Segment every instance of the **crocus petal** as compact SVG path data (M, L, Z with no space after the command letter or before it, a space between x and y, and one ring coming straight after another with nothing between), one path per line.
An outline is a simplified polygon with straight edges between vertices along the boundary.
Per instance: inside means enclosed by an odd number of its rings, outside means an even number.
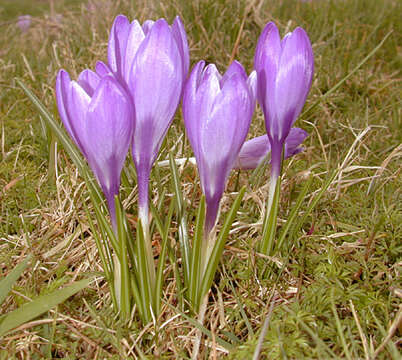
M123 76L126 82L128 80L130 71L135 57L138 49L145 37L144 31L138 21L134 20L130 25L128 35L125 52L122 60L124 64L123 69Z
M86 140L84 135L85 131L86 121L86 114L91 98L85 91L76 81L71 81L69 91L67 98L68 106L68 112L70 120L71 129L78 146L84 155L87 156L86 151Z
M116 17L114 22L110 33L108 45L108 62L109 66L113 72L121 75L123 70L123 61L126 50L127 41L129 33L130 24L127 18L123 14Z
M83 88L91 98L93 94L100 81L100 76L96 73L91 70L87 69L83 71L82 71L79 76L77 80L78 84Z
M188 131L188 136L192 145L195 156L199 158L203 157L201 156L200 140L201 138L200 133L201 129L204 129L209 120L211 113L213 109L213 105L221 89L219 83L221 76L216 68L214 64L209 64L200 75L200 81L197 88L195 97L196 101L195 105L192 110L194 113L194 117L188 119L187 124L190 120L192 123L187 125L193 129ZM199 166L199 173L206 173L203 169L204 163L200 161Z
M154 24L149 33L138 49L129 78L129 88L134 100L136 117L136 128L133 141L133 155L136 162L141 157L149 157L148 161L152 164L156 157L165 134L172 120L178 104L181 92L183 77L181 72L176 70L181 68L181 59L176 43L173 38L169 26L164 19L160 19Z
M231 169L239 151L246 138L251 119L250 110L252 101L249 96L249 92L243 79L241 74L233 76L227 80L223 89L215 98L214 105L209 115L201 125L202 129L200 135L200 153L198 156L197 163L204 164L202 180L203 189L207 199L216 197L216 194L222 195L227 177Z
M284 155L285 159L295 155L303 151L303 147L301 146L300 146L304 140L308 137L308 133L304 130L300 128L292 128L289 133L285 141L285 151Z
M226 80L235 74L242 76L244 80L247 80L247 75L242 65L242 64L235 60L235 61L232 62L223 76L220 82L222 87Z
M69 75L66 71L62 69L58 73L56 80L56 99L59 113L62 121L68 133L75 143L80 147L76 138L73 130L71 124L70 118L68 115L68 95L70 87L71 80Z
M234 169L240 169L244 170L255 169L264 159L270 151L270 143L267 135L261 135L263 136L256 137L250 140L246 141L243 145L241 149L234 165Z
M281 42L279 32L276 26L273 22L269 22L265 27L258 41L254 62L254 65L257 72L258 78L257 98L263 110L266 121L267 132L273 136L277 134L279 130L279 126L275 115L275 105L273 97L273 91L275 87L275 81L278 70L279 62L281 51Z
M176 17L171 27L172 33L174 37L180 53L182 60L182 65L183 79L186 79L189 69L190 60L189 57L189 51L187 39L183 24L179 16Z
M313 72L313 59L311 47L308 37L303 29L297 28L294 32L287 36L286 40L282 43L283 48L280 60L274 91L273 90L275 104L276 118L281 120L282 125L278 134L278 139L284 139L288 134L297 117L298 117L304 105L308 93L310 89Z
M95 66L95 70L99 77L103 77L109 74L112 74L112 72L110 68L104 63L102 61L98 61Z
M198 115L198 98L196 94L202 75L204 69L205 63L204 61L199 61L194 67L190 74L185 86L183 94L183 106L182 104L184 122L185 124L187 136L193 149L193 151L198 153L198 130L199 128L198 123L200 118Z
M156 21L151 20L147 20L143 23L142 28L145 35L147 35L148 34L150 30L153 26L155 22Z
M131 140L133 128L133 124L131 120L132 112L132 107L131 102L121 85L111 76L107 76L101 80L92 98L87 111L85 131L86 145L86 150L88 161L98 180L105 194L110 206L114 207L114 195L118 194L118 190L120 182L120 176L129 147Z
M235 169L248 170L257 168L269 153L271 148L269 139L267 135L262 135L249 140L244 143L240 151L233 168ZM309 134L304 130L299 128L292 128L290 131L288 136L285 141L285 150L284 157L285 159L295 155L303 151L302 143Z
M249 76L247 80L247 83L249 87L251 95L252 95L254 104L256 103L257 95L257 82L258 84L257 77L257 72L254 70Z

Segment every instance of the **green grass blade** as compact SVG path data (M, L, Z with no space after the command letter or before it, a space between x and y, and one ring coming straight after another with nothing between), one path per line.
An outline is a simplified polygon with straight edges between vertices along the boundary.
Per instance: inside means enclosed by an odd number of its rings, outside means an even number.
M181 190L180 185L180 179L175 161L172 153L169 153L169 158L170 166L174 189L177 207L177 211L179 226L179 240L181 248L182 256L182 264L183 262L185 284L189 284L190 270L190 253L189 240L186 221L187 221L186 216L185 207Z
M138 287L141 294L142 307L144 310L144 317L147 322L151 321L150 307L152 303L153 299L149 271L148 267L147 254L144 242L146 241L144 234L142 225L140 220L138 221L136 234L137 234L136 244L137 248L138 264L137 274L138 282Z
M163 229L161 227L163 223L162 219L160 214L163 212L163 208L166 195L166 191L167 190L163 189L159 196L158 202L156 206L151 202L150 203L150 210L152 214L152 220L150 224L150 234L153 234L155 230L155 225L161 235L163 233Z
M101 238L91 218L87 205L83 201L83 205L85 209L87 216L88 224L94 238L103 267L105 274L106 279L109 281L111 278L111 274L113 271L113 264L108 260L112 260L106 255L105 251Z
M163 234L164 232L164 228L163 223L158 210L152 203L151 201L149 204L149 205L152 216L153 223L155 223L157 229L160 234ZM151 233L153 233L152 229L151 228Z
M139 290L137 282L133 275L130 277L131 285L130 289L131 289L134 301L137 306L139 313L140 317L144 324L148 322L148 319L146 314L147 310L148 309L144 308L144 304L142 300L142 296L140 290Z
M254 335L254 331L245 311L244 312L245 305L241 300L236 291L231 280L228 281L228 282L231 288L233 294L238 305L238 308L243 319L246 325L248 331L248 335L249 337L253 337ZM235 279L235 277L232 273L230 278Z
M211 341L213 340L213 336L211 332L199 323L197 320L190 317L170 304L165 302L170 308L178 313L184 318L192 325L197 328L208 337ZM226 341L215 335L215 340L218 344L224 348L229 351L233 350L235 347L231 344Z
M49 294L41 296L30 302L23 305L19 308L9 313L3 317L0 323L0 336L2 336L11 330L27 322L48 311L57 305L63 302L68 298L88 286L92 279L92 278L76 282L62 289L56 290Z
M203 232L205 220L205 195L203 195L198 209L197 220L195 230L194 241L191 253L191 262L189 284L185 284L188 288L189 292L189 300L193 306L194 306L198 297L199 288L200 284L201 270L202 256L205 256L207 254L201 254L202 245L203 237Z
M332 182L338 174L340 169L336 169L327 180L322 187L318 194L313 199L303 215L298 222L296 226L292 229L291 234L289 237L291 239L296 235L301 228L305 222L306 219L315 207L321 198Z
M215 244L210 257L209 257L207 266L203 277L201 282L200 291L198 294L198 304L200 304L203 298L210 288L224 248L231 227L241 203L242 200L245 193L246 188L244 186L240 191L233 204L229 212L226 216L224 224L220 232L217 240Z
M397 347L394 343L393 341L388 341L386 344L387 349L389 352L393 360L400 360L400 355L399 351ZM371 308L369 308L369 310L379 330L385 339L388 335L388 333L381 323L380 321L375 315Z
M263 179L263 174L267 172L270 161L271 153L269 152L266 156L254 170L249 178L249 182L252 186L254 190L255 189L259 187L262 179Z
M107 240L102 241L102 235L105 240L105 234L103 233L100 235L95 227L94 223L91 218L87 205L83 202L84 207L87 215L87 219L98 250L99 255L101 259L102 265L105 275L106 280L109 286L112 300L113 306L116 312L118 311L118 306L115 291L113 279L114 267L112 256L108 245Z
M98 223L99 226L104 235L104 239L108 238L110 241L114 250L119 258L120 258L120 247L111 226L106 217L99 206L97 206L95 202L93 202L95 213Z
M131 312L130 303L130 296L131 292L130 287L131 282L130 279L128 260L127 241L124 220L125 214L118 197L116 194L115 199L116 217L118 240L120 247L120 264L121 268L119 274L120 272L120 288L121 292L120 297L120 309L122 318L127 319L129 318Z
M0 305L2 304L7 296L11 290L14 284L28 266L31 259L32 259L32 255L28 255L25 259L16 266L5 278L0 281Z
M289 230L295 219L302 204L311 185L313 180L313 176L311 175L304 185L296 201L295 205L292 209L284 227L279 238L275 251L276 252L280 251L282 247L285 238Z
M161 233L162 237L161 250L159 255L159 259L157 268L156 279L156 287L155 291L156 301L156 317L158 317L160 313L163 283L163 274L165 266L167 254L168 246L168 236L175 205L174 199L172 199L169 207L168 214L165 225Z

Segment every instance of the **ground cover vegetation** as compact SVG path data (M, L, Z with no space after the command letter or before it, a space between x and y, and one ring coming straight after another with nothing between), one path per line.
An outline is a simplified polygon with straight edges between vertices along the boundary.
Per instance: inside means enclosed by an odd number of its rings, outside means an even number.
M398 1L386 0L238 1L232 0L168 1L17 1L3 1L0 6L0 282L14 270L15 281L8 296L0 294L1 317L42 296L51 297L57 289L66 289L52 308L39 316L19 323L17 328L0 335L0 359L22 359L63 358L68 359L191 358L194 340L202 332L199 358L227 357L233 359L298 358L397 359L400 355L402 285L400 279L402 238L400 70L401 66L401 27L399 18L402 8ZM282 250L270 258L255 251L261 238L264 203L268 193L269 171L233 171L223 198L222 213L227 212L241 187L246 185L246 192L232 228L210 294L202 327L186 310L177 287L180 277L171 257L166 260L165 280L161 315L144 327L134 311L127 322L115 315L108 287L102 276L102 268L90 222L93 210L84 181L17 81L22 81L58 120L54 89L57 71L64 67L74 79L85 68L93 68L97 60L106 60L107 41L111 24L118 13L141 21L163 17L170 22L179 14L187 32L192 67L199 59L215 63L221 72L236 58L250 74L258 37L267 21L275 21L282 35L302 25L312 42L315 59L315 75L304 111L295 124L310 134L304 143L305 151L284 162L277 234L278 239L309 176L312 182L296 215L295 226L287 233ZM182 114L178 111L161 150L158 161L193 156L189 142L185 135ZM186 164L178 168L191 234L201 196L198 174L194 166ZM174 193L169 167L154 166L151 176L151 200L165 219ZM121 191L130 226L135 229L137 222L137 190L129 172L123 176ZM258 106L252 121L249 138L265 134L263 115ZM18 15L32 14L30 29L22 32L16 24ZM178 225L174 214L169 236L170 245L175 249ZM156 231L152 240L155 259L159 256L161 240ZM325 190L313 210L307 211L321 190ZM5 320L0 317L0 332Z

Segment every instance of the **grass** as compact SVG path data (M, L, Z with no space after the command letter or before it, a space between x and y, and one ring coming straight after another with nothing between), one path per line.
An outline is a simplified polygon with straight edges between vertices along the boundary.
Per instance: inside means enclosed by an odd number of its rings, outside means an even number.
M155 2L122 0L117 2L54 2L53 12L63 16L60 23L51 17L49 3L44 1L2 1L0 15L0 144L0 275L5 276L30 253L37 259L20 279L0 311L9 312L36 296L43 295L88 273L101 271L94 239L90 232L84 204L90 207L83 181L62 149L57 150L57 169L49 164L49 146L51 140L42 129L38 114L13 79L20 78L57 117L53 88L57 71L62 66L75 77L84 67L93 67L98 59L106 60L107 35L114 17L119 13L141 19L164 17L171 21L177 13L182 17L189 39L192 63L201 59L214 62L221 71L236 57L251 71L254 51L259 34L267 21L275 20L282 34L299 26L304 27L311 38L315 55L315 77L305 110L297 125L307 130L306 151L285 163L279 217L280 227L288 217L309 171L315 175L298 219L332 170L341 166L341 170L295 237L287 237L285 250L273 259L266 259L253 252L261 236L262 207L267 193L268 173L252 181L249 173L233 174L223 204L223 212L230 208L237 185L247 185L245 200L235 223L211 292L204 324L210 335L204 337L200 358L252 359L256 349L260 351L260 358L313 358L386 359L399 357L401 329L401 281L402 225L400 160L402 156L400 94L401 44L400 3L392 0L253 1L219 0ZM180 300L176 295L173 265L168 262L166 270L168 281L162 315L158 325L140 326L136 315L126 324L114 315L106 283L100 278L89 287L38 319L28 323L0 339L0 359L85 358L113 359L140 358L189 358L197 326L180 312ZM191 155L191 149L183 134L182 118L179 111L161 153L161 159L168 159L167 151L173 148L177 157ZM194 167L181 168L182 189L190 211L195 214L200 195L199 182ZM153 173L153 198L157 201L162 186L171 194L169 170L161 169ZM339 87L328 95L323 96L354 68L389 34L383 45ZM22 33L15 25L15 16L31 13L35 18L29 31ZM131 196L125 204L131 220L136 220L135 192L130 186L122 190ZM249 137L264 133L262 113L257 109ZM271 275L260 281L256 274L268 264ZM227 355L218 338L232 344L233 350ZM265 322L266 334L259 339Z

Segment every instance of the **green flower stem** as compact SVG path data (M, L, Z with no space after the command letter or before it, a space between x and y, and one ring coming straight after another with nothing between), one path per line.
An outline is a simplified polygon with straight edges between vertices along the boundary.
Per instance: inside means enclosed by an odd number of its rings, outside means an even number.
M280 175L276 177L271 177L269 192L269 196L266 210L266 214L264 219L262 241L260 249L261 254L270 255L272 250L276 232L277 218L279 204L280 192Z
M268 201L263 224L263 229L262 242L260 246L260 252L265 255L271 255L275 238L277 223L277 217L279 205L280 193L281 179L283 159L284 150L284 146L278 143L279 144L272 144L271 155L271 173Z
M205 220L205 196L203 196L200 203L198 211L197 220L194 239L193 244L191 251L190 277L189 292L189 300L193 307L194 307L197 301L200 284L200 278L202 278L204 270L203 265L205 262L204 241L203 236L203 232Z
M144 213L140 208L139 215L139 219L141 222L142 227L144 236L143 235L144 245L143 243L146 256L148 271L147 271L149 278L148 278L150 286L153 293L155 290L155 284L156 280L155 265L153 254L152 244L151 237L149 229L149 218L148 214L144 214Z

